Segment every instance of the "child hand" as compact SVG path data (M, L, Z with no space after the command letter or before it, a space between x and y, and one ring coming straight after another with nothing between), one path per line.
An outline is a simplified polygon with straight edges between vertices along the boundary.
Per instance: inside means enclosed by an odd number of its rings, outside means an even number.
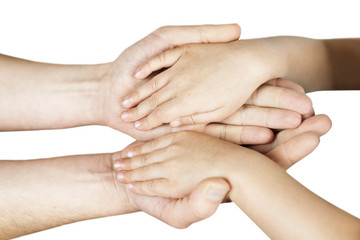
M127 148L120 152L113 154L113 158L115 162L114 167L118 174L119 181L126 184L133 193L144 195L178 198L186 195L199 183L205 179L213 177L218 177L227 179L231 184L238 179L237 172L245 158L248 164L251 160L266 158L266 156L252 150L245 148L214 138L194 132L182 132L180 133L170 134L144 144L140 143ZM290 159L294 163L307 155L315 149L319 142L319 135L312 132L305 132L299 131L298 134L290 139L285 140L267 153L267 156L272 157L283 167L287 166Z
M242 106L258 86L271 79L276 78L276 74L272 74L273 69L268 64L269 60L262 56L262 47L258 44L258 40L247 40L221 44L191 44L166 51L155 57L139 68L136 74L137 79L143 79L153 72L166 67L171 67L153 78L128 96L124 98L123 105L128 108L134 107L122 113L121 118L127 122L135 121L135 127L140 130L148 130L167 122L174 127L190 124L218 122L229 116Z

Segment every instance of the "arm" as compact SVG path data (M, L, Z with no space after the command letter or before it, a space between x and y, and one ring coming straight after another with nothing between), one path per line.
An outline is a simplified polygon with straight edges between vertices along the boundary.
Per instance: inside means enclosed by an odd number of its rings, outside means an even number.
M170 128L162 126L155 131L139 132L131 125L121 121L120 114L123 109L120 103L122 98L131 90L136 88L140 82L132 76L137 67L149 58L167 49L188 43L200 43L204 41L225 42L236 40L240 35L240 29L238 25L209 26L192 26L164 27L160 28L128 48L113 62L95 65L62 65L32 62L3 55L0 55L0 131L15 130L22 130L63 128L95 124L106 125L126 133L138 139L145 139L154 138L165 133L170 132Z
M22 161L0 161L0 210L1 214L0 221L0 239L7 239L69 223L83 220L133 212L137 210L128 199L126 192L123 187L114 185L112 167L111 154L99 154L97 155L89 155L62 157L50 159L45 159Z
M33 62L3 55L0 55L0 131L44 129L50 129L63 128L102 123L101 112L100 92L102 80L109 68L106 64L96 65L61 65Z
M230 193L230 198L272 239L359 239L360 235L360 220L329 203L311 192L290 176L286 172L263 155L251 153L252 157L238 159L237 166L237 171L234 171L230 178L232 189Z
M315 149L319 141L317 134L321 135L327 132L330 127L330 120L325 116L315 116L304 121L298 129L282 131L277 137L273 146L263 146L262 151L266 152L266 156L251 150L205 136L193 133L171 134L140 146L127 148L116 154L114 158L120 158L115 164L115 169L119 170L118 177L119 181L127 183L130 190L139 194L166 196L176 197L188 192L201 180L213 176L226 178L232 187L229 196L268 236L275 239L358 239L360 235L360 222L357 218L330 204L307 189L286 173L285 170Z
M22 161L0 161L0 239L7 239L78 221L133 212L141 210L175 227L182 228L208 217L214 213L221 202L227 194L230 188L227 182L221 179L210 179L203 182L196 187L192 193L182 199L172 199L156 197L147 197L133 194L115 180L116 176L112 168L113 162L110 154L99 154L95 155L84 155ZM163 206L157 208L153 206Z
M263 42L261 44L264 48L265 56L269 61L273 61L275 65L270 64L275 71L278 71L277 77L283 77L297 82L304 87L306 91L329 90L355 90L360 89L360 39L338 39L320 40L298 37L272 37L270 38L258 39Z

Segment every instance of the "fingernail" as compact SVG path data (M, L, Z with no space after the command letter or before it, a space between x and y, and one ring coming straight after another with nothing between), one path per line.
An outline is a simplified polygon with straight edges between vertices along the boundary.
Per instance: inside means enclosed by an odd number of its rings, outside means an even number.
M122 106L129 107L130 105L132 100L130 99L132 98L125 98L122 103L124 105Z
M130 158L134 156L134 153L131 151L130 150L127 154L127 157Z
M142 71L141 70L137 70L135 74L135 75L136 78L140 78L142 74Z
M123 168L124 166L124 165L120 159L118 162L117 160L114 164L114 168L115 170L119 170Z
M117 174L117 179L119 180L123 180L124 178L124 173L121 172Z
M226 190L222 189L218 189L210 188L207 193L209 199L215 201L219 201L223 200L227 192Z
M136 121L134 124L135 128L139 128L141 126L141 122L140 121Z
M131 182L130 184L126 184L126 187L129 189L133 189L134 187L134 186Z
M170 124L171 127L179 127L181 125L180 121L176 120L174 122L173 120Z
M121 113L121 118L125 120L128 118L129 114L127 111L125 111Z

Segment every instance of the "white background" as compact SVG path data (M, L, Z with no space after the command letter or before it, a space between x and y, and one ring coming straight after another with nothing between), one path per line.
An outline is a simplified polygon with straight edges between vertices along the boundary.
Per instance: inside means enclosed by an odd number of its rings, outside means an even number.
M128 1L25 1L10 0L0 2L0 52L6 54L38 61L58 63L98 63L112 61L120 54L122 50L158 27L164 25L182 25L231 23L236 22L242 26L242 38L250 38L277 35L296 35L317 38L360 37L360 16L357 1L225 1L185 1L138 1L134 0ZM316 112L328 114L333 122L333 128L322 140L320 145L315 152L289 170L289 173L307 187L325 199L360 218L360 173L359 153L360 117L359 109L360 92L318 92L309 94L313 101ZM153 218L142 213L105 218L81 222L64 226L23 237L25 239L137 239L143 238L172 239L268 239L234 204L226 204L221 206L214 216L183 230L176 230ZM64 130L0 133L0 159L25 159L77 154L109 152L119 150L131 142L131 138L106 127L92 126Z

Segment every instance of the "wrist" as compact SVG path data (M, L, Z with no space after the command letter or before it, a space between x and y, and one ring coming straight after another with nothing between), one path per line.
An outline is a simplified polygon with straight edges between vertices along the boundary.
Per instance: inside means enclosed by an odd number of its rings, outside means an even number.
M244 68L242 67L247 66L249 72L247 75L252 77L252 81L257 87L262 84L272 79L285 77L288 68L287 59L285 52L282 48L281 38L277 37L272 37L270 38L264 38L245 40L240 40L233 42L235 46L236 55L238 56L238 61L239 69Z

